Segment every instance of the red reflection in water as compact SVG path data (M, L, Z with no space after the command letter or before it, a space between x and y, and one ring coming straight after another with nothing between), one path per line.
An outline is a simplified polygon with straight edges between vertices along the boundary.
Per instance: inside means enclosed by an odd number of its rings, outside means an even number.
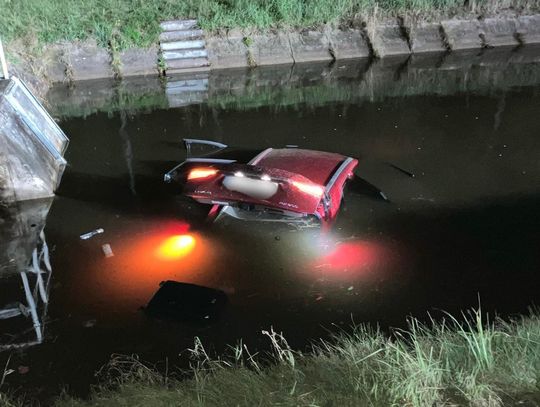
M325 254L316 261L315 268L321 270L328 272L329 275L348 277L355 277L368 274L387 264L388 258L387 249L378 243L365 241L353 241L336 244L329 253Z

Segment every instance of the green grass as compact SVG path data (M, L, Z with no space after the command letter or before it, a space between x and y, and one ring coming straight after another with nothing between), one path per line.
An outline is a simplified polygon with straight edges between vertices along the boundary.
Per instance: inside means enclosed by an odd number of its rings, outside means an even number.
M449 316L446 320L425 325L411 318L408 330L394 332L392 337L363 326L357 326L351 334L340 334L331 340L317 342L310 353L302 354L291 349L284 337L274 331L263 332L271 342L273 351L266 355L252 355L242 343L232 349L228 356L217 359L208 356L201 343L197 339L191 352L192 366L187 379L182 380L169 375L162 375L133 358L115 357L101 373L107 385L97 390L89 401L78 400L65 396L56 402L56 406L166 406L170 405L195 406L244 406L267 405L304 406L430 406L454 405L475 406L533 405L540 401L540 317L536 314L509 322L498 320L491 322L484 321L479 312L472 312L457 319Z
M239 27L265 29L274 27L306 27L329 23L346 23L375 14L380 16L410 13L425 15L442 14L449 15L466 12L488 12L510 7L519 10L539 10L540 0L470 0L465 7L463 0L0 0L0 35L8 41L24 38L37 40L40 45L65 40L69 41L93 38L104 47L112 42L115 50L134 46L143 47L156 42L159 31L159 20L189 17L197 18L204 29L211 30Z

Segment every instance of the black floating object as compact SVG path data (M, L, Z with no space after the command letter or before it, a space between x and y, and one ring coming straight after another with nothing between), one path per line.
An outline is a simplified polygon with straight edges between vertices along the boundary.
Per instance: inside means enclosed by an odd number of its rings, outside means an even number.
M180 321L203 322L216 319L227 301L226 295L223 291L193 284L171 281L167 281L160 283L159 289L152 298L145 309L146 312L153 317L160 318L172 319Z
M415 178L415 174L402 168L390 163L388 163L389 166L406 175L412 178Z
M377 200L382 200L386 202L390 202L386 194L375 186L364 179L359 177L355 175L348 185L349 191L356 194L363 195L369 198Z

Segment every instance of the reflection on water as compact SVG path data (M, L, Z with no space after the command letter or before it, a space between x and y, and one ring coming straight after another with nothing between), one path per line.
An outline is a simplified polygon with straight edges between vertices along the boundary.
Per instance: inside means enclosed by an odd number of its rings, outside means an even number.
M44 337L45 325L49 300L50 284L52 273L49 255L49 249L42 231L53 199L40 199L13 203L0 207L0 352L15 349L21 349L42 343Z
M218 243L212 241L196 231L190 232L187 224L180 221L165 221L151 217L146 220L141 220L131 227L127 226L116 236L110 236L110 231L85 243L78 249L81 256L91 256L92 258L81 278L73 282L70 288L76 292L87 290L90 297L88 301L95 303L103 302L107 307L112 302L121 303L116 307L136 309L147 301L156 289L158 283L165 280L187 281L204 285L210 285L209 277L216 272L214 267L220 256ZM101 244L110 244L114 253L113 257L106 257L100 251Z
M340 60L333 64L323 63L269 66L256 69L233 69L172 76L164 82L157 79L133 78L122 82L102 81L86 81L74 87L58 85L49 92L48 98L55 115L65 117L84 116L98 112L114 112L133 109L140 110L171 108L206 104L212 107L211 114L214 120L222 109L249 109L269 107L276 109L291 107L302 110L339 102L355 103L381 101L387 98L421 95L451 95L467 93L480 94L499 98L499 111L504 110L504 93L514 87L531 86L540 84L540 74L535 63L539 62L540 49L537 45L518 48L501 48L463 52L392 57L379 60ZM206 115L202 112L200 120L207 120Z
M62 126L70 136L69 165L48 219L47 234L52 245L55 274L48 330L51 340L27 354L17 356L15 363L32 363L35 374L19 380L50 385L51 391L67 383L72 390L85 392L96 368L107 361L111 353L137 353L148 360L187 363L183 350L191 346L196 335L216 353L241 338L254 350L268 346L259 331L270 327L283 332L292 346L303 348L314 338L329 335L329 328L346 327L353 322L377 323L384 327L403 326L407 314L426 318L426 312L455 311L477 305L479 295L485 311L507 315L523 311L539 299L535 284L539 265L540 145L539 141L540 71L533 55L521 51L494 58L493 54L437 57L430 61L381 61L367 66L365 61L212 73L199 88L182 94L182 78L175 78L174 94L161 92L159 103L147 103L155 93L139 83L134 99L144 99L143 110L125 109L126 84L110 88L91 88L92 95L80 94L84 107L80 114L67 110L88 83L71 90L57 88L51 96L64 120ZM162 182L164 173L185 158L181 137L203 138L251 149L292 144L307 148L336 152L359 158L357 174L366 183L349 188L338 219L329 233L280 223L264 224L225 217L211 225L205 223L207 208L182 197L175 187ZM201 326L154 320L140 312L163 280L175 280L223 290L230 300L219 320ZM102 227L106 232L83 242L78 235ZM115 256L105 257L102 245L109 244Z

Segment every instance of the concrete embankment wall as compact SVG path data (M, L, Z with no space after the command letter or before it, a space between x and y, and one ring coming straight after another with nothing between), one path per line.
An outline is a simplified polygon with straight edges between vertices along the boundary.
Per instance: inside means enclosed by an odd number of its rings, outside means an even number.
M326 26L318 30L255 32L232 30L220 35L205 36L204 40L208 61L203 66L196 64L185 71L195 71L334 60L368 57L384 58L389 56L470 50L503 46L510 47L540 43L540 15L477 19L455 19L432 23L418 22L406 18L380 22L376 25L364 24L358 28L336 29ZM114 55L92 42L83 43L58 44L49 48L42 60L41 72L51 82L75 81L104 78L139 76L155 76L167 73L168 67L160 57L159 46L142 49L130 49ZM176 66L173 71L179 72Z
M51 88L47 96L47 100L55 117L67 118L85 116L99 112L113 113L120 110L145 109L163 109L207 103L216 109L249 109L267 106L293 106L300 103L316 107L327 103L382 100L386 98L433 94L449 95L467 92L489 96L500 96L518 86L540 86L540 45L518 48L501 48L479 51L442 52L408 56L404 55L378 59L367 58L340 60L333 64L326 62L263 66L254 69L244 68L183 73L162 79L157 77L140 77L126 78L121 81L109 80L82 81L71 86L67 84L58 84Z

